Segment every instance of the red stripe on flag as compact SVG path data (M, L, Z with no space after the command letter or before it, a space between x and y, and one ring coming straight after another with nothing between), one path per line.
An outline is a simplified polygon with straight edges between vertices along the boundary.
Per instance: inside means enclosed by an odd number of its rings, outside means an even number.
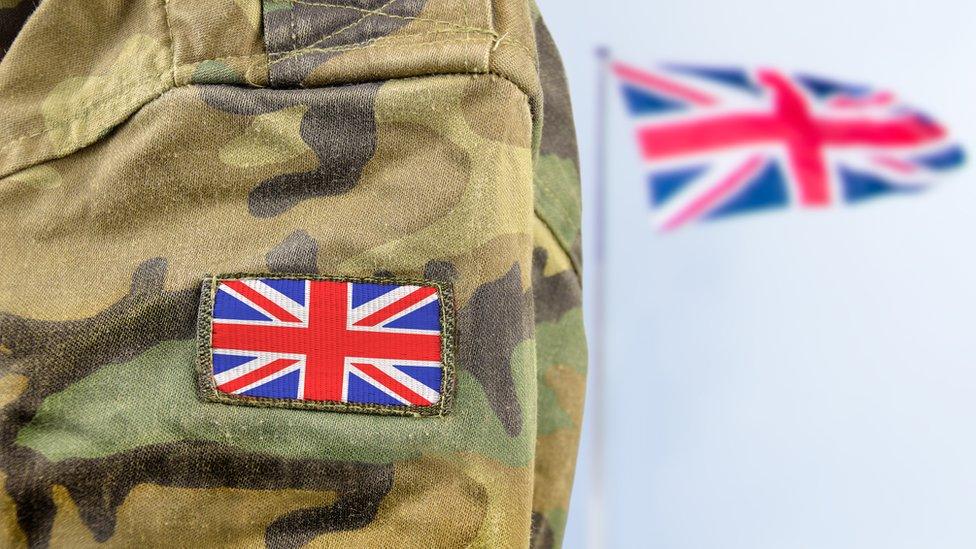
M222 284L232 289L269 313L278 320L289 322L301 322L301 320L273 301L252 288L240 280L230 280L226 281L222 281Z
M896 98L891 92L879 92L863 98L845 96L841 96L831 99L828 103L831 107L838 108L857 108L875 106L887 106L893 104Z
M381 370L370 364L353 363L353 365L357 368L413 405L420 406L428 406L432 403L422 397Z
M612 69L618 77L632 81L701 106L712 105L716 103L714 98L684 85L643 71L620 63L614 63Z
M423 300L436 292L436 288L430 287L421 287L404 297L388 305L358 321L353 325L358 326L374 326L380 323Z
M369 358L433 361L441 361L441 335L355 331L333 332L286 326L269 326L213 323L212 348L302 354L323 355L325 350L331 353L353 356L369 353Z
M906 174L916 173L917 167L910 162L889 156L875 156L874 161L878 164L898 172Z
M217 387L220 391L227 393L231 393L249 385L254 382L274 374L296 363L296 359L278 359L266 365L225 383Z

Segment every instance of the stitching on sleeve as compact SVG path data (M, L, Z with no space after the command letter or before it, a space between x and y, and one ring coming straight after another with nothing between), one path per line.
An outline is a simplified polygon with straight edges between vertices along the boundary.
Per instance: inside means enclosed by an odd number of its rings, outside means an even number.
M91 103L81 110L73 117L39 131L20 136L0 147L0 153L25 140L43 135L75 123L79 120L91 115L92 111L106 105L113 105L117 102L121 102L137 95L156 81L167 75L169 71L128 82L121 82L119 88L128 90L126 93L104 97Z
M438 35L453 35L476 34L484 35L494 38L493 33L466 31L439 30L416 34L385 36L354 44L329 47L307 47L289 52L279 52L268 55L278 57L269 62L269 67L281 62L298 57L306 53L319 52L349 51L376 47L381 44L385 47L430 45L431 44L444 43L463 42L464 39L435 40L426 42L400 44L396 43L388 44L387 42L402 40L406 38L411 38Z
M494 38L494 46L485 53L489 60L493 50L501 43L511 44L525 52L535 61L533 52L522 43L506 36L499 37L494 30L475 27L468 28L453 22L434 19L401 16L335 4L318 4L301 0L287 0L295 4L369 12L374 16L422 21L450 26L459 30L442 30L420 33L385 36L354 44L325 48L318 47L295 49L291 51L229 56L200 60L176 66L157 74L119 83L119 88L126 92L100 98L88 104L70 118L40 130L21 135L0 146L0 154L25 140L41 136L75 123L91 115L93 111L102 107L115 105L144 92L145 88L169 75L173 86L183 85L175 80L177 70L203 62L242 59L268 60L266 64L257 63L268 68L277 63L310 52L338 52L396 47L401 46L407 48L418 46L469 42L472 34ZM441 35L466 35L465 37L420 42L386 43L394 40L401 41L408 38ZM491 73L490 65L486 62L485 66L473 69L466 68L464 72L468 74ZM488 15L490 23L494 15L491 9L491 0L486 0L489 8ZM298 40L292 25L292 45ZM166 86L160 81L155 87L162 91ZM173 39L172 28L168 27L171 43ZM294 24L294 10L290 10L292 19ZM164 12L168 0L163 0ZM167 11L166 16L167 27L169 23Z
M570 245L567 245L556 233L551 224L545 217L541 215L538 209L534 209L535 217L545 228L550 234L559 248L568 259L576 276L578 284L582 287L582 268L576 255L570 252Z
M294 5L289 9L290 25L290 49L295 49L297 40L296 41L295 18L294 12L295 10Z
M472 26L462 25L452 21L422 17L412 17L387 13L382 11L399 0L389 0L377 9L373 10L348 6L310 2L303 0L287 0L292 4L299 4L315 8L345 9L362 13L362 17L306 46L299 48L293 42L293 50L286 52L269 52L269 56L282 56L281 60L297 57L305 53L332 51L348 51L357 46L365 47L379 40L392 40L417 36L423 36L435 33L450 34L465 32L490 36L496 40L491 50L497 49L501 44L509 44L518 48L534 59L533 51L517 40L506 35L500 36L492 29ZM413 21L420 21L437 25L444 25L458 30L457 31L441 30L419 33L389 35L353 44L347 44L320 49L318 45L361 23L369 17L380 17ZM465 11L464 18L466 23L469 17L467 3L463 6ZM457 41L468 41L469 38Z
M530 56L533 61L533 63L537 65L538 62L536 58L536 54L525 45L519 41L513 38L502 35L504 36L498 37L497 42L493 49L497 49L498 45L504 43L512 45L520 49Z
M353 6L333 4L329 3L317 3L300 0L287 0L293 4L299 4L312 7L342 9L364 13L363 18L373 16L413 21L417 21L440 24L466 30L475 30L487 32L491 32L490 29L469 26L465 24L459 24L455 22L437 19L421 17L405 16L386 13L382 11L395 2L401 0L391 0L376 9L366 9ZM467 4L465 4L465 22L467 22ZM361 19L356 21L357 24Z
M359 9L355 10L363 13L356 20L316 40L304 47L312 47L317 46L329 39L339 35L348 30L352 29L365 21L372 16L389 16L381 11L401 0L388 0L375 10L365 10ZM292 4L300 4L310 6L325 6L320 4L313 4L305 2L300 2L296 1ZM297 44L293 44L293 51Z
M365 45L358 44L353 46L341 46L330 48L315 48L311 51L319 52L338 51L350 51L363 50L377 48L396 48L404 44L390 43L369 43ZM466 40L462 38L456 38L447 40L434 40L408 44L412 46L433 45L439 44L462 43ZM285 61L290 58L278 59L271 62L270 66L278 62ZM425 36L423 34L409 36ZM441 73L432 73L433 76ZM440 33L427 33L430 34L442 34ZM456 33L460 35L465 33Z
M171 62L171 70L177 66L177 57L175 36L173 32L173 29L170 18L170 13L168 8L169 0L163 0L162 6L163 6L164 23L166 27L170 44ZM175 71L174 73L174 79L175 77Z

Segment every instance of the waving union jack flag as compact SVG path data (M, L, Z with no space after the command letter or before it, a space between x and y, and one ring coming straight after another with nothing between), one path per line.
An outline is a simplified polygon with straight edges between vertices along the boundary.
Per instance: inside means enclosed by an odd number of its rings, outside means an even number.
M786 206L819 207L841 202L855 203L887 193L913 191L933 183L938 175L963 164L964 150L950 139L946 128L919 111L900 103L892 93L806 75L791 75L772 69L745 70L671 66L649 71L614 62L612 69L620 82L627 109L637 121L637 136L641 153L649 169L648 183L656 224L667 231L696 220L708 220L749 211Z
M292 278L217 279L213 297L211 344L213 386L224 394L285 400L400 407L432 407L440 401L443 376L439 288L421 285Z

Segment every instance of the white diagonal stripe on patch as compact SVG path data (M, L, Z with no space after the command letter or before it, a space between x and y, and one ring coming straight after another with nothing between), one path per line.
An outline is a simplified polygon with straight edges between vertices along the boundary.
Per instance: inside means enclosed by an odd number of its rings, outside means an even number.
M436 292L413 305L393 315L380 324L384 325L391 323L400 318L405 316L438 299L438 295Z
M351 364L348 367L348 375L355 375L362 380L368 383L377 389L383 392L389 396L405 405L411 405L411 403L395 393L374 379ZM346 396L348 403L348 393Z
M241 376L249 373L268 364L275 359L266 357L255 357L254 359L217 374L212 375L217 386L223 385Z
M351 310L349 317L349 324L353 324L397 301L405 297L415 291L418 286L401 286L363 304ZM348 291L350 303L352 299L352 288Z
M242 279L241 282L264 296L304 322L307 320L307 309L284 294L258 279ZM306 287L309 283L305 281Z
M214 354L238 356L255 356L253 360L244 363L222 372L213 376L217 386L222 385L239 377L245 375L278 359L288 359L297 360L300 365L304 359L304 355L292 355L277 353L266 353L225 349L214 349Z
M438 391L432 389L421 382L414 379L396 368L393 363L381 362L374 360L373 365L380 370L432 404L436 403L439 399L440 395Z
M251 384L232 392L235 394L240 394L262 385L263 385L290 373L302 368L302 363L299 362L289 366L275 373L260 379ZM297 398L301 399L303 395L299 393Z
M234 298L240 301L249 307L259 312L263 315L269 317L269 320L256 321L259 322L271 322L275 321L275 316L266 311L261 307L253 302L249 299L232 288L222 283L221 282L219 289ZM215 317L214 322L222 323L226 321L222 319L216 319Z

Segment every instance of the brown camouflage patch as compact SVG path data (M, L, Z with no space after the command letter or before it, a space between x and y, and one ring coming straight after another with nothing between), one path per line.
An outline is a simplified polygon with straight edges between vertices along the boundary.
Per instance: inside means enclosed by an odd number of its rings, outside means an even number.
M310 171L277 175L260 183L248 196L249 212L258 217L274 217L290 209L303 200L346 193L355 186L367 161L372 157L376 147L376 124L373 111L378 85L365 84L325 90L251 90L221 86L200 86L200 95L206 103L225 112L251 116L280 110L296 105L307 107L300 129L301 137L315 153L319 164Z
M520 265L515 264L504 277L483 285L476 290L466 305L459 313L458 321L461 332L468 335L469 343L459 349L459 359L466 369L471 372L483 387L496 414L510 436L518 436L522 429L523 421L523 411L516 396L516 389L510 366L510 357L518 344L531 337L533 332L531 318L527 316L531 310L531 295L522 290Z
M168 487L202 489L296 490L326 492L328 496L321 504L281 513L267 525L264 537L270 547L300 547L310 537L326 532L358 528L369 523L392 484L392 466L320 460L299 460L244 452L224 444L188 441L179 443L150 446L100 459L73 459L55 463L45 462L31 481L38 499L18 501L18 514L33 543L42 544L50 535L58 513L53 486L64 486L77 509L77 514L96 542L105 542L115 536L118 528L119 510L136 487L148 484ZM127 539L139 539L138 531L155 532L130 522L125 525ZM191 531L201 529L191 520L184 528Z
M30 0L21 0L8 7L7 6L0 8L0 60L2 60L8 50L16 37L27 20L37 7L37 2Z

